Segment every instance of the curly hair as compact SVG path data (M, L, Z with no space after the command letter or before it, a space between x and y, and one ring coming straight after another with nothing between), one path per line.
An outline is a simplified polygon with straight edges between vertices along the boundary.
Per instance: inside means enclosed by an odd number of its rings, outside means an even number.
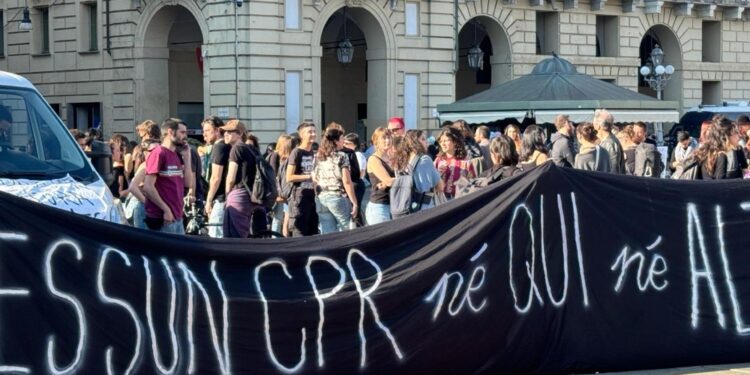
M623 146L623 148L629 146L634 145L633 139L635 135L634 132L634 127L631 123L622 128L616 135L617 138Z
M524 131L522 138L522 143L519 157L521 161L528 161L536 151L546 155L548 151L545 144L545 132L539 125L529 125Z
M419 139L425 133L421 130L412 130L407 131L399 144L396 148L396 155L393 161L394 170L403 171L408 170L411 153L419 156L426 154L426 149Z
M466 122L467 121L460 119L462 120L458 120L454 121L451 127L459 131L465 139L472 138L474 134L469 126Z
M318 150L317 157L320 161L325 161L329 157L333 156L338 150L337 143L339 139L343 136L343 131L335 127L330 127L326 130Z
M467 152L465 146L464 140L460 133L456 129L452 128L444 128L441 132L438 138L438 142L441 138L445 137L449 138L454 144L455 151L454 152L454 156L456 159L463 160L467 158ZM445 156L445 150L441 148L438 156Z

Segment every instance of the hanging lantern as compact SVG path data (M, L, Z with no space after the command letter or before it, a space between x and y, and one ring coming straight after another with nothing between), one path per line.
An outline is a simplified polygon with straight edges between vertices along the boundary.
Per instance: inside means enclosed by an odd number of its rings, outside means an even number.
M337 50L337 58L340 63L345 64L351 63L353 59L354 49L351 43L347 37L346 39L339 43Z
M477 26L478 22L474 20L473 24L474 32L474 46L469 50L468 55L468 62L469 68L473 71L483 70L484 53L479 46L477 42Z
M468 53L468 64L470 69L474 71L483 70L484 57L484 53L478 45L474 45Z
M23 17L19 25L19 29L23 31L31 30L32 28L32 23L30 19L30 12L28 7L23 8Z
M348 38L347 27L348 20L346 12L348 7L343 7L343 18L344 36L344 40L338 44L337 53L337 57L338 61L342 64L347 64L352 62L354 50L352 45Z

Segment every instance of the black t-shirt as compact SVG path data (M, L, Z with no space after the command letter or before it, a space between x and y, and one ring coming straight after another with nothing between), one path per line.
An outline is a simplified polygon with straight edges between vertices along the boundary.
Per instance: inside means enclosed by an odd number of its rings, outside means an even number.
M292 165L295 166L295 175L311 175L313 171L315 158L313 152L298 147L292 151L288 159L288 165ZM308 180L303 182L296 182L295 185L304 189L313 189L313 184L311 180Z
M230 152L229 161L235 162L239 164L235 181L234 188L240 188L244 189L246 184L248 188L252 188L257 170L256 165L256 157L259 157L256 151L251 146L244 144L239 144L232 147Z
M211 153L211 161L209 168L214 164L223 166L223 170L219 186L216 192L214 197L218 198L226 195L225 186L225 182L227 177L230 154L232 147L221 140L213 145Z
M347 148L342 148L344 149L339 150L344 153L347 157L349 162L349 168L352 182L356 184L361 181L361 172L358 160L355 151Z

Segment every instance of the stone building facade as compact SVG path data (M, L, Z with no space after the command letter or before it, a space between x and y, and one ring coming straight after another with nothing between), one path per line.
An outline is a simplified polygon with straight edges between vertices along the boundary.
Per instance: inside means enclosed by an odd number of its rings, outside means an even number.
M409 127L435 128L434 108L439 104L448 103L531 71L534 65L553 51L572 62L581 71L630 89L652 94L637 74L655 43L661 44L667 62L677 69L664 94L665 99L678 101L683 109L703 103L746 100L750 95L750 25L742 0L721 0L719 4L698 2L574 0L252 0L0 0L4 27L0 69L24 75L36 85L70 127L85 128L101 123L106 134L131 134L137 121L180 115L196 127L205 114L242 118L266 143L304 119L320 123L335 121L364 134L385 123L390 116L405 116ZM485 67L477 73L467 68L466 53L475 43L485 51ZM354 61L345 65L337 62L337 45L346 37L354 44ZM24 6L29 5L33 30L18 30Z

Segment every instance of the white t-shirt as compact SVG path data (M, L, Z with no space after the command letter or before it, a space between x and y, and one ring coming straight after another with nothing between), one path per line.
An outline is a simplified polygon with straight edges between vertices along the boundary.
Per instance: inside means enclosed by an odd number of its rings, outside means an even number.
M361 178L364 179L366 174L366 167L367 161L363 153L362 153L358 151L355 152L358 162L361 173Z

